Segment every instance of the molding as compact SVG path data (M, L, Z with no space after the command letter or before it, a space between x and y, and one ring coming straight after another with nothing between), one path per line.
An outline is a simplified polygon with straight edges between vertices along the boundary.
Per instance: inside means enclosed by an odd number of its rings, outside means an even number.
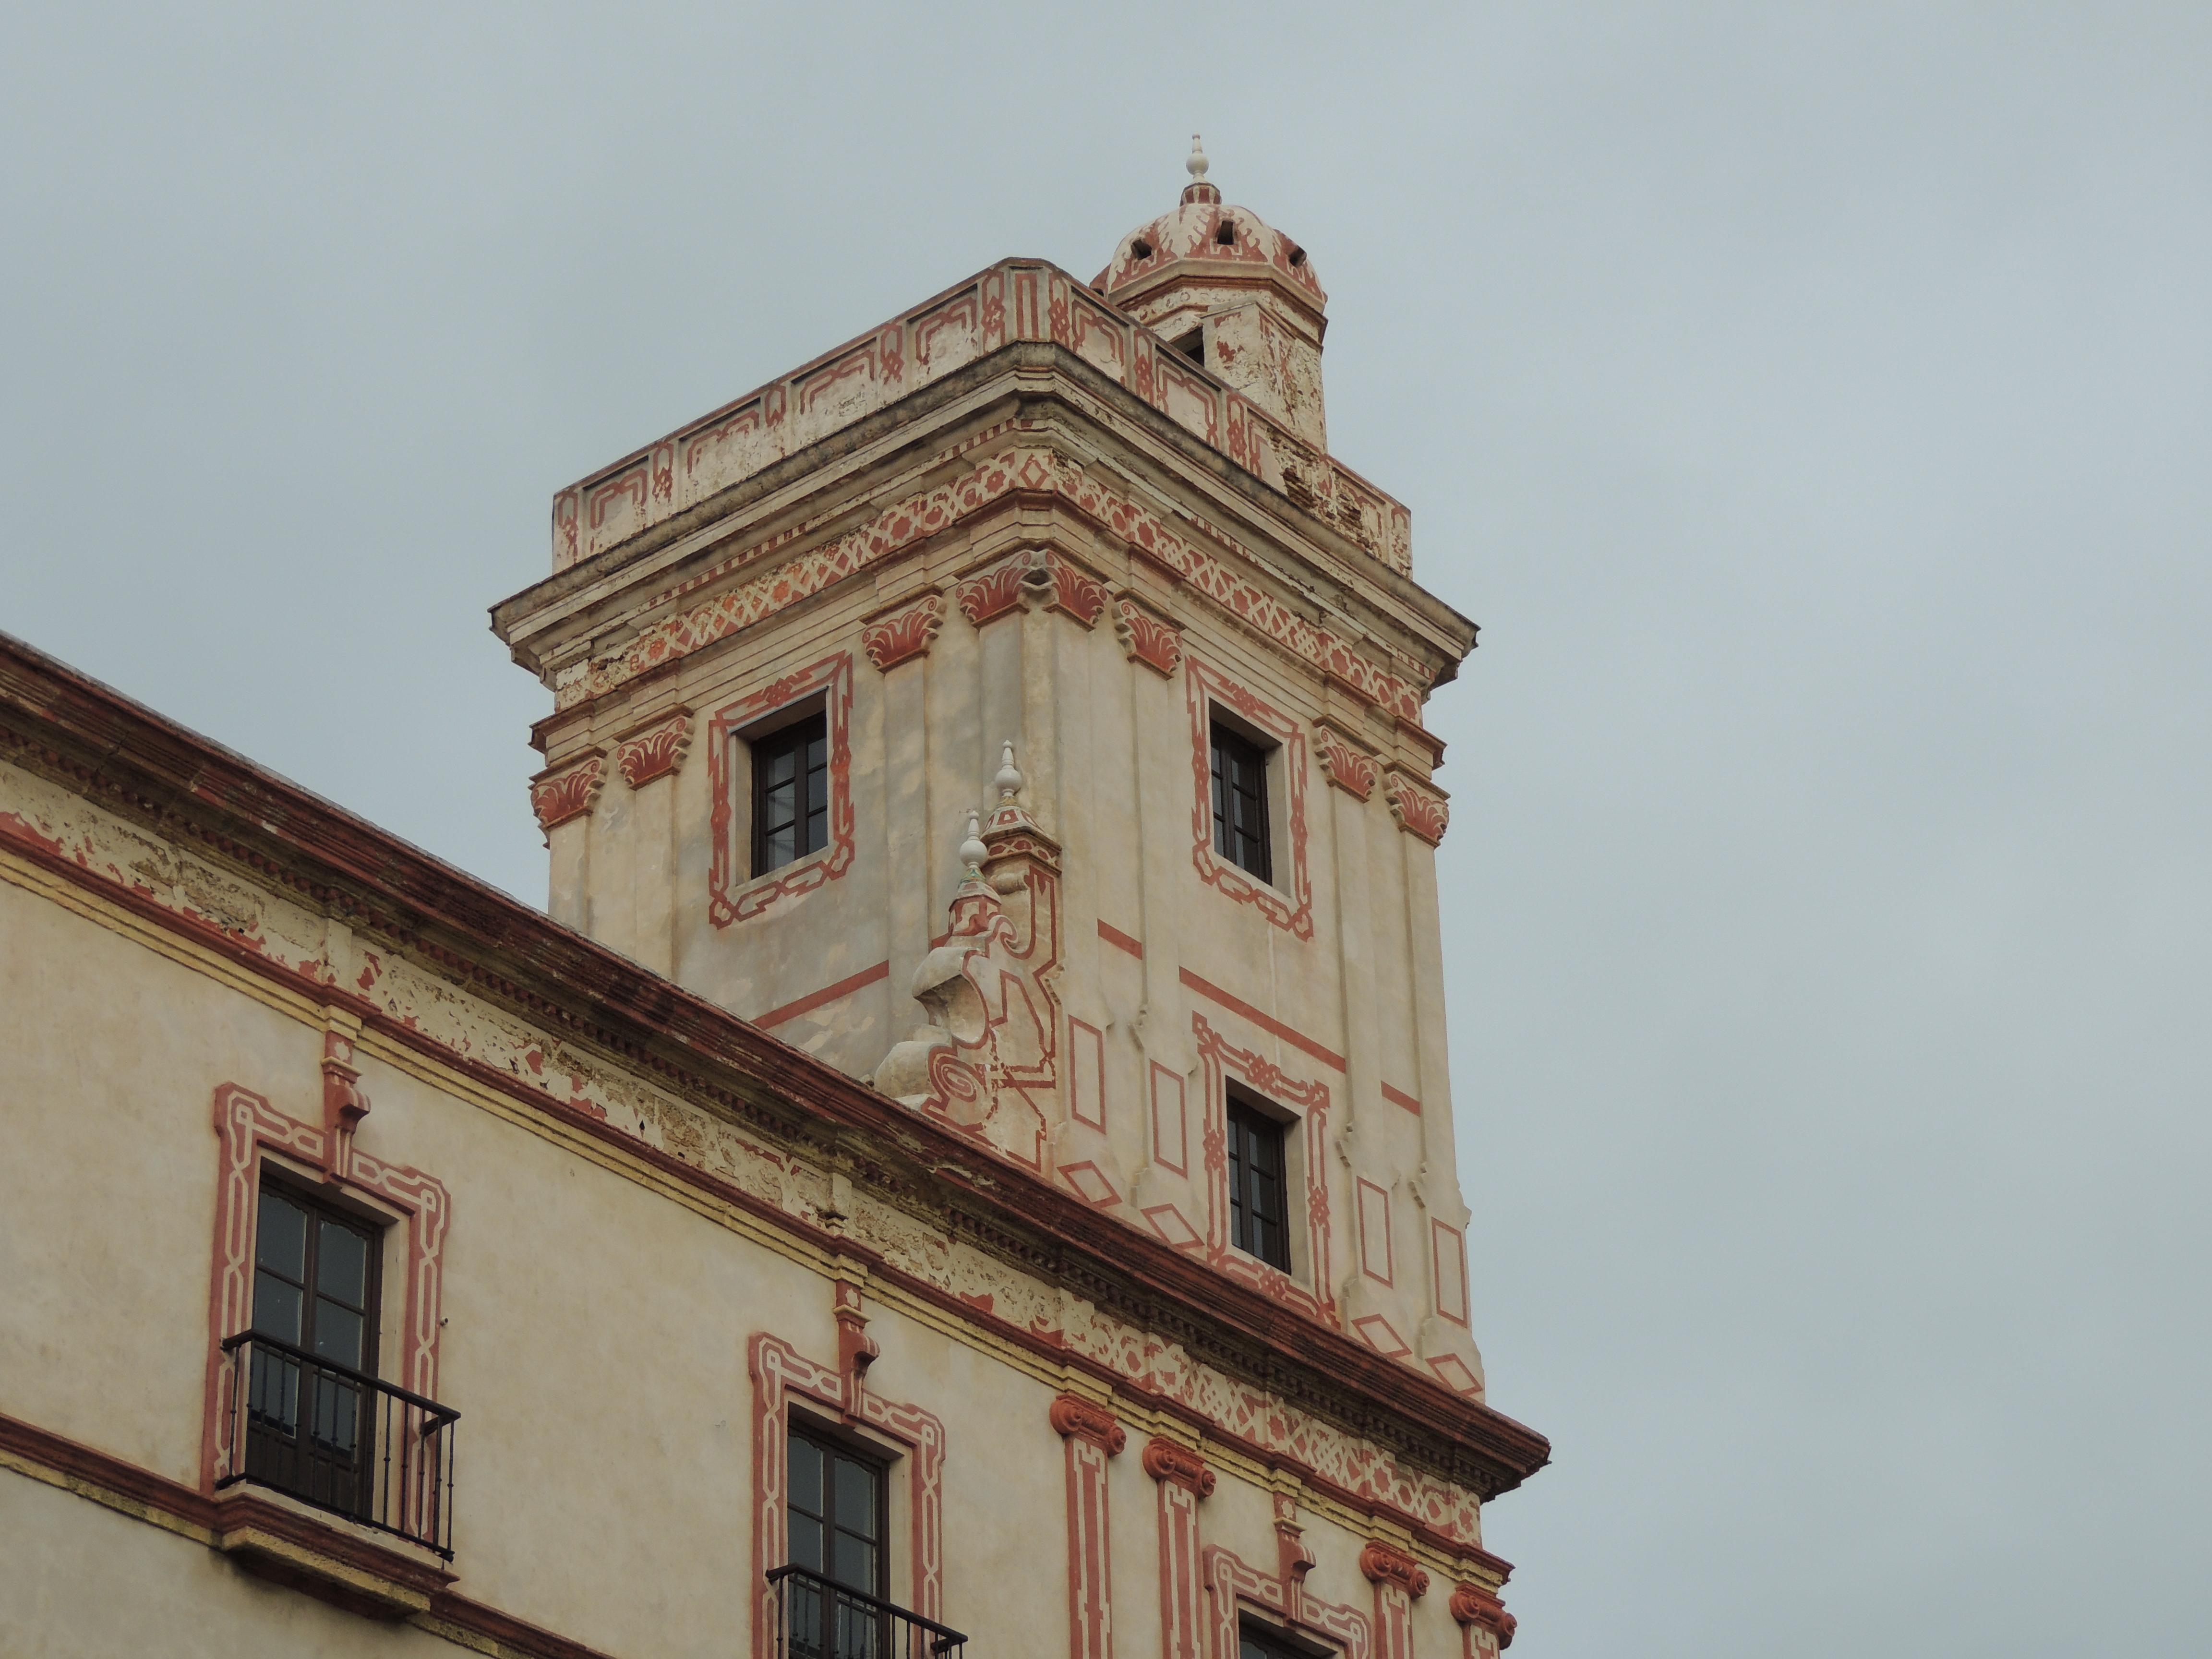
M786 899L812 890L843 876L855 857L856 819L851 792L851 714L854 673L851 653L844 651L784 676L717 708L710 718L708 741L712 799L708 920L717 928L750 920ZM819 693L824 699L830 747L830 842L828 847L760 878L741 878L738 872L751 868L751 848L738 845L738 792L749 787L750 776L740 777L732 754L738 732L795 702Z
M1154 1437L1148 1442L1141 1458L1144 1471L1158 1483L1158 1522L1163 1659L1200 1659L1206 1614L1197 1504L1214 1491L1215 1474L1198 1454L1172 1440Z
M1206 980L1186 967L1178 969L1181 984L1340 1073L1348 1070L1346 1058Z
M531 779L530 790L532 810L544 832L591 812L604 780L604 758L595 750L583 759L543 771Z
M1378 1659L1413 1659L1411 1601L1427 1594L1431 1577L1407 1553L1380 1540L1370 1540L1363 1547L1358 1563L1362 1572L1373 1585L1374 1619Z
M1295 1309L1333 1329L1337 1322L1327 1177L1328 1089L1320 1082L1295 1079L1262 1055L1230 1043L1195 1010L1192 1016L1194 1042L1201 1061L1200 1110L1205 1115L1201 1139L1209 1210L1206 1237L1206 1260L1221 1273L1254 1286L1276 1303ZM1228 1193L1225 1125L1226 1077L1233 1075L1275 1105L1295 1111L1304 1146L1306 1172L1307 1275L1314 1287L1311 1291L1290 1275L1233 1248L1229 1240L1230 1200Z
M1414 781L1409 775L1392 768L1387 775L1386 795L1392 814L1401 831L1412 835L1432 847L1439 845L1449 823L1448 798L1443 791Z
M764 1031L813 1011L866 987L889 978L890 963L886 960L753 1018L752 1024Z
M1320 1638L1346 1659L1372 1659L1372 1626L1368 1615L1352 1607L1331 1603L1309 1594L1304 1578L1316 1562L1303 1541L1295 1504L1279 1493L1275 1499L1279 1570L1273 1575L1261 1572L1224 1547L1207 1545L1201 1554L1212 1634L1212 1659L1239 1659L1239 1608L1248 1604L1297 1630Z
M932 591L910 602L864 621L861 634L863 648L872 665L882 673L896 665L927 655L945 619L945 602L941 594Z
M1182 659L1180 629L1126 594L1116 597L1115 631L1128 659L1140 663L1165 678L1171 678Z
M943 1620L943 1468L947 1443L942 1421L919 1406L885 1401L869 1383L875 1345L864 1336L860 1289L848 1280L833 1286L833 1310L841 1330L840 1364L833 1368L804 1358L792 1344L769 1333L757 1333L748 1341L748 1364L754 1395L753 1514L756 1654L778 1652L775 1595L764 1575L787 1559L787 1404L796 1397L835 1413L841 1422L871 1430L905 1446L913 1464L908 1477L911 1502L911 1610L935 1621Z
M1316 727L1316 755L1328 784L1364 803L1370 798L1379 776L1379 765L1373 754L1348 740L1341 732L1326 724Z
M1305 738L1299 723L1194 656L1188 659L1186 675L1191 717L1195 801L1192 820L1194 863L1202 881L1233 900L1251 905L1270 921L1303 941L1314 938L1313 897L1307 869L1306 777ZM1215 853L1212 802L1211 751L1211 706L1217 700L1280 741L1280 756L1269 765L1282 768L1288 811L1286 841L1289 889L1262 882Z
M1109 1410L1079 1395L1062 1393L1048 1407L1049 1425L1062 1437L1066 1466L1070 1659L1112 1659L1110 1529L1108 1462L1123 1449L1127 1434Z
M1465 1582L1455 1584L1447 1603L1452 1618L1462 1627L1466 1659L1493 1659L1496 1653L1511 1645L1518 1622L1504 1607L1498 1597L1479 1583Z
M633 791L656 779L675 775L680 769L688 751L691 732L690 710L679 708L649 722L617 740L614 754L616 769Z

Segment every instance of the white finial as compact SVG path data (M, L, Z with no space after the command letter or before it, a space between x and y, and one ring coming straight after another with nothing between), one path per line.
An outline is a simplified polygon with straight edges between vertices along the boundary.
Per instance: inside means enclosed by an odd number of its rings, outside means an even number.
M980 877L981 862L988 856L988 849L980 836L980 812L970 809L969 815L968 835L958 848L958 854L971 877Z
M1003 745L1002 764L994 780L1002 801L1011 801L1023 786L1024 777L1015 765L1013 743L1008 739Z
M1204 182L1210 163L1202 149L1200 135L1194 132L1191 153L1186 162L1187 170L1194 182Z

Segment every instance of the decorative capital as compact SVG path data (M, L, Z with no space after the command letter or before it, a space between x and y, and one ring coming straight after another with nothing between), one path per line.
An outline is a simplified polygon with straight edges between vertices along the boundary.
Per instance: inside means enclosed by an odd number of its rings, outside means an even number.
M1115 632L1127 657L1170 678L1180 663L1182 655L1178 629L1125 596L1116 599Z
M604 757L596 753L561 769L541 774L531 785L532 806L543 830L548 830L591 811L604 778Z
M942 594L930 592L912 602L872 619L863 624L862 644L871 662L881 672L899 664L927 654L944 620L945 609Z
M1409 776L1395 769L1390 772L1386 793L1390 809L1401 829L1434 847L1440 843L1449 822L1448 800L1442 792L1415 783Z
M1099 1447L1109 1456L1119 1453L1126 1446L1126 1432L1111 1413L1105 1408L1074 1395L1062 1394L1054 1400L1048 1413L1052 1427L1063 1437L1079 1437Z
M1146 1473L1157 1481L1176 1484L1201 1498L1211 1496L1216 1483L1216 1474L1198 1453L1172 1440L1154 1437L1146 1444L1139 1460Z
M680 709L641 729L617 742L614 753L616 769L629 788L635 789L658 778L677 773L688 750L690 733L690 711Z
M1492 1632L1500 1650L1510 1646L1518 1623L1495 1595L1476 1583L1462 1582L1455 1585L1447 1603L1451 1615L1460 1625L1478 1626Z
M1379 1540L1369 1540L1363 1548L1358 1563L1361 1571L1372 1583L1394 1584L1416 1599L1426 1594L1430 1583L1429 1576L1413 1557L1400 1549Z
M1358 748L1330 726L1317 727L1315 750L1328 783L1364 802L1370 798L1381 771L1374 757Z
M979 628L988 622L1016 609L1020 605L1022 581L1029 568L1024 560L1016 557L1005 562L978 576L958 585L954 590L956 603L971 624Z
M1094 629L1107 608L1107 592L1103 584L1056 555L1047 551L1039 568L1044 573L1046 583L1038 584L1033 573L1026 580L1048 608L1059 610L1088 629Z

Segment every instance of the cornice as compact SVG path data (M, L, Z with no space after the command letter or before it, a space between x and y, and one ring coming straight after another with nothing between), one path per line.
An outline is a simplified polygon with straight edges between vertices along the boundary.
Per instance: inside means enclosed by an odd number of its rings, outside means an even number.
M711 1105L863 1165L870 1183L927 1212L952 1235L1168 1336L1488 1498L1514 1487L1548 1460L1548 1443L1522 1424L1446 1389L1120 1224L700 998L566 929L530 908L11 638L0 634L0 732L15 737L6 747L127 817L150 822L419 956L496 1006L501 1004Z

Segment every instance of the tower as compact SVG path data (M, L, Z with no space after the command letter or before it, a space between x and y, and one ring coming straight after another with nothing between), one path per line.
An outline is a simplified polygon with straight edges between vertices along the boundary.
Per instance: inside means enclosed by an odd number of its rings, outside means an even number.
M1170 1246L1461 1395L1480 1398L1448 1077L1435 855L1448 816L1423 705L1473 647L1475 628L1413 580L1408 511L1328 453L1321 368L1327 298L1304 246L1221 197L1195 144L1180 204L1121 240L1091 283L1038 259L1006 259L560 492L553 507L554 574L495 610L498 634L555 695L532 798L550 847L554 916Z

